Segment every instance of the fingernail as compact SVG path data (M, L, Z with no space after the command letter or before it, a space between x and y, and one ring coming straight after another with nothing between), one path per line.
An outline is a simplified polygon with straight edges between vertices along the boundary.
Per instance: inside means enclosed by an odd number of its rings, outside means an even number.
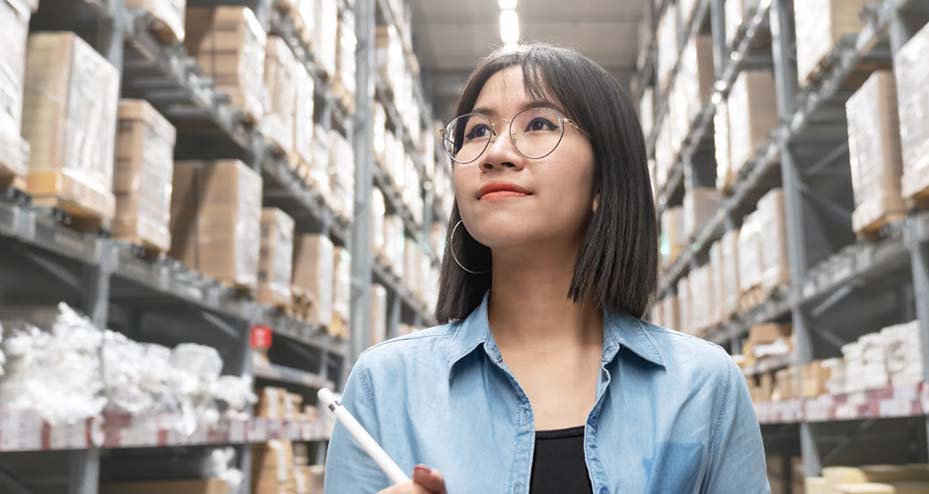
M429 468L424 465L416 465L414 469L414 473L418 472L418 473L427 475L431 473L431 469Z

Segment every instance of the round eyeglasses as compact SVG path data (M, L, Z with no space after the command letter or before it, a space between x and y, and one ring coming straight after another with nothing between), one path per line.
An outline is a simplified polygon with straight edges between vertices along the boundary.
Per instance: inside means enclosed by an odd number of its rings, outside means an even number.
M509 120L508 130L510 139L515 149L523 156L529 159L541 159L551 154L563 139L566 125L571 125L585 135L587 134L573 121L554 108L544 106L528 108L518 113ZM440 132L445 150L453 162L459 164L467 164L475 161L483 154L499 134L496 125L488 116L482 113L469 113L454 118Z

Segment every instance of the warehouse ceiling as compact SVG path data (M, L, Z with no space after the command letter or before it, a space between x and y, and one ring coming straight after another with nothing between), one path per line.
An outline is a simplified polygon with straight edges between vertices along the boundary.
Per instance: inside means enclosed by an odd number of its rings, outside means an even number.
M411 0L413 8L413 27L414 45L425 73L426 91L433 95L436 117L443 119L447 117L468 72L488 53L502 44L500 40L498 0L473 0L466 2L447 0ZM646 0L519 0L517 9L520 18L521 40L526 41L543 41L574 48L598 62L625 81L633 71L638 48L639 28L647 4Z

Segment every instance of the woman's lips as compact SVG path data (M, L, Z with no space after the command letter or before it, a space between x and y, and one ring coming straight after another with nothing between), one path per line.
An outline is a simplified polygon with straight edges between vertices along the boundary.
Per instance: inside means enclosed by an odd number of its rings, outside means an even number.
M480 201L494 202L499 201L520 197L524 197L528 195L528 194L520 192L507 190L503 190L499 191L489 192L480 197Z

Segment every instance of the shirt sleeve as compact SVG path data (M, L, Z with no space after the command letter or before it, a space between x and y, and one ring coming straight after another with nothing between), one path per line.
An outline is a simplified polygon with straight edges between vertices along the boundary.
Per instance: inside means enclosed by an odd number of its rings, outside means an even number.
M725 389L720 412L717 416L714 426L715 432L711 438L709 465L701 490L701 494L770 494L770 488L767 478L764 448L760 429L751 400L747 384L736 364L727 358L727 372L723 383Z
M324 482L324 494L373 494L390 486L389 479L358 445L349 432L336 420L330 439L327 452ZM362 356L354 366L346 383L341 402L346 408L371 435L376 441L380 442L377 418L369 370L364 365Z

